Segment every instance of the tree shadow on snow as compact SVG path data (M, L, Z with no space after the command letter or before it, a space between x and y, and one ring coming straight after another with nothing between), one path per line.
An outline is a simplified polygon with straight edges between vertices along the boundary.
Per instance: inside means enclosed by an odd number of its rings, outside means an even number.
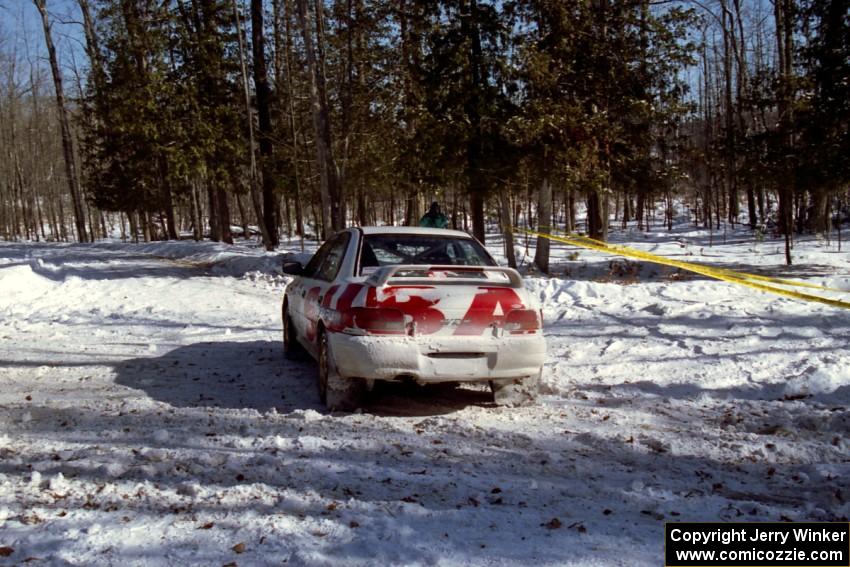
M678 450L653 444L653 430L635 429L633 439L604 433L555 431L534 437L503 429L484 432L474 422L423 420L415 424L416 431L360 416L314 419L235 412L159 412L149 408L118 416L64 407L48 418L68 424L66 441L97 449L92 458L62 457L40 445L27 447L25 462L36 463L47 478L61 471L66 478L101 484L120 482L127 488L94 496L95 505L78 493L57 505L66 508L94 505L93 522L109 522L111 510L139 522L188 514L200 516L195 526L215 518L214 530L229 538L242 517L286 520L287 529L296 521L322 522L322 534L347 532L354 518L362 530L322 546L321 551L330 563L364 564L373 551L369 546L391 536L394 550L383 562L433 563L441 557L472 563L552 563L593 558L600 549L609 557L624 538L643 538L662 529L662 520L679 518L693 521L726 519L777 520L785 513L796 519L824 519L841 509L848 478L830 475L794 458L780 467L764 459L740 461L738 454L710 455L691 452L685 431L673 436ZM147 481L155 483L158 498L136 497L131 486ZM24 475L23 463L0 462L0 474ZM263 496L222 499L219 495L228 489ZM727 432L707 430L707 440L722 444ZM207 564L221 563L222 552L210 547ZM803 491L801 473L813 476ZM21 505L42 505L36 500L25 499ZM560 518L558 528L547 527L553 518ZM576 528L587 525L588 534ZM639 564L652 563L645 556Z
M115 366L117 384L143 391L152 398L175 407L213 407L267 411L273 408L286 410L319 408L319 401L315 389L314 367L310 364L285 360L281 352L280 343L269 341L251 341L247 342L201 342L179 347L160 356L130 359L119 363Z
M160 356L137 358L119 362L114 366L117 384L144 391L151 398L176 407L209 407L239 409L254 409L263 413L273 409L282 413L303 409L325 410L317 395L315 362L308 358L302 361L290 361L283 356L280 343L276 341L228 342L201 342L179 347ZM452 413L470 405L492 405L489 391L449 384L427 387L403 384L380 384L367 396L364 411L377 415L392 416L425 416Z

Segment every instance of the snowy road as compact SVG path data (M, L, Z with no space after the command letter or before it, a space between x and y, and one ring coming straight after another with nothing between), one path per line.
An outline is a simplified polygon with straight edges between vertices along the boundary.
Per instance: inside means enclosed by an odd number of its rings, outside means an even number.
M280 258L255 252L226 256L214 245L85 245L0 244L0 553L0 564L208 565L235 564L351 565L414 564L659 565L662 553L664 520L829 520L850 517L850 312L765 295L720 282L656 278L636 285L603 283L587 278L529 280L543 302L549 348L543 401L535 408L494 408L483 390L440 388L429 390L383 387L363 414L327 415L318 403L312 364L284 361L280 348L279 299L284 280L265 269ZM847 254L829 256L811 248L810 265L847 265Z

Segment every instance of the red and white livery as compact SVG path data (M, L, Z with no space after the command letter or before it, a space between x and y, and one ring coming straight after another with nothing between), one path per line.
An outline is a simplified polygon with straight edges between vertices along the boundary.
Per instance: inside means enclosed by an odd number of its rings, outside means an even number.
M443 382L490 382L497 403L516 404L534 400L546 352L539 306L523 285L522 277L513 269L499 267L478 241L461 231L403 227L365 227L347 229L328 239L305 266L293 261L284 265L284 271L296 276L285 290L282 308L284 351L291 357L306 351L318 360L320 396L330 409L352 409L358 405L362 395L377 380L410 380L423 384Z

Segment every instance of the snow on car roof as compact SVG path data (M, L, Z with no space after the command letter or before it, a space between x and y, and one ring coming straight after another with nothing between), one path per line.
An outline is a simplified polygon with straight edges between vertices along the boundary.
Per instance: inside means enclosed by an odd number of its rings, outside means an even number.
M469 234L462 231L446 229L403 226L365 226L360 228L365 235L378 234L409 234L439 236L447 236L467 238L472 238Z

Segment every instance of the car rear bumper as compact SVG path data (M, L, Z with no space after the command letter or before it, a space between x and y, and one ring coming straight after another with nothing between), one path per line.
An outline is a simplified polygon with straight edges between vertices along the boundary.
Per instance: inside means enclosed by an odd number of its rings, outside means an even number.
M545 360L545 340L541 334L501 336L459 337L355 336L342 333L329 333L329 340L332 354L338 370L343 377L382 380L412 380L419 383L432 383L462 381L469 382L508 379L534 375L538 373Z

